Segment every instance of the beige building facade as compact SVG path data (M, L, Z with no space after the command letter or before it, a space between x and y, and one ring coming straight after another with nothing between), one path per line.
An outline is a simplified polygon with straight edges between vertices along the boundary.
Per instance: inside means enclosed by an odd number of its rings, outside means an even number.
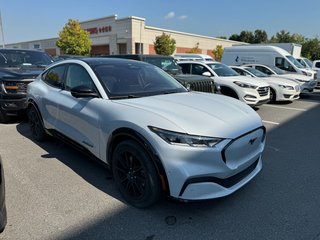
M91 55L97 56L100 55L125 54L137 54L141 53L146 54L156 54L154 48L154 42L157 36L163 35L161 33L169 34L176 42L176 53L184 53L189 51L198 45L198 53L212 55L212 50L216 48L217 45L222 45L222 47L228 47L239 43L239 42L211 37L153 27L147 26L146 27L144 18L136 17L132 16L123 18L117 18L117 15L110 16L86 21L80 23L83 29L86 29L90 34L92 44ZM57 38L52 38L50 39L45 39L18 43L8 44L5 46L8 48L14 48L37 49L44 51L53 56L63 54L56 45Z

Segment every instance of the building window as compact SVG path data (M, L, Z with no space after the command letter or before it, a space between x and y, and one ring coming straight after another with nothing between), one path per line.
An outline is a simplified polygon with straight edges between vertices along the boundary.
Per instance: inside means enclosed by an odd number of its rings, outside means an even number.
M40 47L41 49L40 44L34 44L33 47L35 49L40 49Z
M118 53L121 54L127 54L127 45L125 44L118 44Z
M135 43L135 54L143 54L143 43Z

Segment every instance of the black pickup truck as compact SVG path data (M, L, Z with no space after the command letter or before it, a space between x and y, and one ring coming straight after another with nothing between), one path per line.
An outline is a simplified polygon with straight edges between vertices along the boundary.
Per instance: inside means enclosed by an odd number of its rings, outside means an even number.
M46 66L53 62L50 56L43 52L36 50L12 49L0 49L0 123L8 121L11 116L15 116L21 113L25 108L26 95L27 85L37 77L43 70Z
M162 69L174 77L178 81L188 89L193 91L208 92L213 93L217 91L214 84L214 80L208 77L196 75L190 75L182 74L181 69L172 56L156 55L142 54L120 54L118 55L109 55L101 56L99 57L118 58L122 58L135 60L142 61L152 64Z

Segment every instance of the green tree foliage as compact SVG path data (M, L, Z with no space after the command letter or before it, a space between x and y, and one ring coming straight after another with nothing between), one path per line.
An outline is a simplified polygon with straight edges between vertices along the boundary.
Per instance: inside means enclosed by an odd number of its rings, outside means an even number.
M280 30L282 31L276 33L276 35L272 36L272 39L271 37L270 42L275 43L288 43L292 42L292 37L289 31L284 30Z
M214 54L214 59L217 61L221 61L221 60L223 53L224 49L223 49L222 45L217 45L215 49L213 50L212 51L213 56Z
M163 32L161 36L157 36L154 42L154 48L157 54L164 55L172 55L174 52L176 48L176 41L169 35L164 33Z
M69 19L68 23L63 27L62 31L59 32L59 39L56 43L56 44L65 54L78 55L87 55L90 53L91 47L91 42L89 34L86 30L82 29L79 22L77 20Z
M253 42L256 43L266 43L268 40L268 36L266 32L266 31L259 29L258 29L254 31L254 38Z
M306 39L302 47L301 55L305 57L310 59L311 60L315 60L320 59L320 39L318 38L314 38L312 39Z
M266 31L258 29L254 31L254 33L250 31L241 31L240 34L232 34L229 38L229 40L240 41L240 42L253 43L264 43L268 41L268 36L266 32Z
M199 47L199 43L196 43L195 47L191 48L188 52L187 50L186 53L199 53L200 52Z

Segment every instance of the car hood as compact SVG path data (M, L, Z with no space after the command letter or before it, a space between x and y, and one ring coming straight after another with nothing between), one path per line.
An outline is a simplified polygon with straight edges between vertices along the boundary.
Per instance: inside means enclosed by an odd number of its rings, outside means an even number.
M231 77L215 77L214 79L218 84L221 81L228 81L232 82L236 81L240 81L247 84L259 86L257 87L265 87L270 86L267 83L260 80L252 77L240 76L233 76Z
M4 68L0 68L0 77L3 79L24 79L29 78L33 79L35 78L42 72L43 68Z
M132 99L117 101L119 104L123 104L130 107L139 109L138 113L145 112L152 113L152 118L145 120L146 124L161 128L165 128L172 131L184 132L190 134L206 136L211 136L225 138L234 138L254 129L262 126L261 118L253 109L240 101L226 96L196 92L189 92L185 93L180 93L164 95L159 95L141 98ZM132 118L142 118L149 115L132 116ZM162 126L154 125L159 123Z
M284 85L289 86L295 87L295 86L300 84L295 80L291 80L286 78L274 77L262 77L264 78L260 78L265 81L269 84L271 85L276 84Z
M306 76L301 74L284 74L280 75L273 76L275 77L282 77L282 78L284 77L291 80L298 80L307 82L313 80L310 76Z

